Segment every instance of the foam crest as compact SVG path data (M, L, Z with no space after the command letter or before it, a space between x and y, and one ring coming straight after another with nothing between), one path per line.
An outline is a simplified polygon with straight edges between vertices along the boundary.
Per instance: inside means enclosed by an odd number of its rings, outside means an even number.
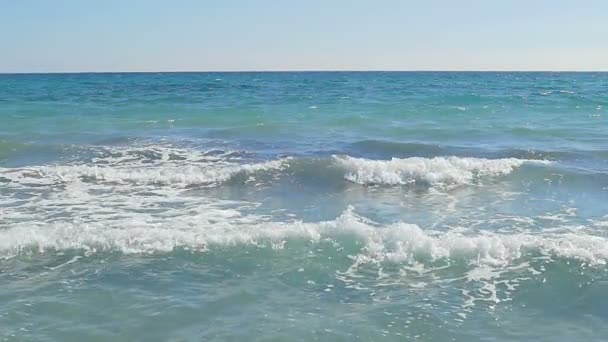
M261 171L276 170L282 169L284 165L284 160L279 160L253 164L222 164L200 165L166 166L162 166L135 168L131 167L125 168L120 168L89 166L65 166L47 167L40 170L44 177L58 178L63 181L83 177L100 181L122 183L129 182L140 184L144 183L165 184L195 185L216 184L225 182L240 173L249 174Z
M433 186L446 186L472 183L480 177L488 177L499 176L508 174L525 163L548 163L547 161L529 160L512 158L500 159L445 157L424 158L416 157L402 159L396 158L389 160L372 160L347 156L334 156L335 161L347 170L346 179L359 184L410 185L420 183Z
M261 171L282 170L286 165L287 159L248 164L241 164L225 162L190 164L177 163L155 164L71 165L59 165L22 169L0 169L2 177L17 183L48 185L58 183L69 183L81 180L88 181L127 184L131 183L138 184L153 184L166 185L173 184L186 186L193 185L216 185L227 181L239 174L250 175Z
M187 163L206 162L222 160L238 160L242 158L243 153L238 151L230 150L213 149L209 150L182 149L169 146L159 145L153 145L149 146L140 146L118 147L106 148L108 147L95 148L96 155L92 160L93 163L111 164L132 163L136 162L145 163Z
M508 233L452 231L444 232L423 230L415 224L399 223L382 226L373 223L357 215L350 209L334 220L313 223L297 221L285 222L273 222L255 215L244 215L236 210L207 208L196 215L186 215L163 221L139 219L76 224L72 222L38 223L20 223L0 231L0 256L7 258L29 251L45 252L51 250L82 250L92 253L104 251L115 251L125 253L165 253L180 249L199 251L206 251L214 248L271 246L275 248L285 248L291 240L302 240L314 243L325 241L345 243L354 239L362 246L355 258L357 264L390 262L395 263L463 261L475 265L507 266L529 257L530 253L539 256L578 260L592 264L605 264L608 259L608 242L606 238L582 233Z

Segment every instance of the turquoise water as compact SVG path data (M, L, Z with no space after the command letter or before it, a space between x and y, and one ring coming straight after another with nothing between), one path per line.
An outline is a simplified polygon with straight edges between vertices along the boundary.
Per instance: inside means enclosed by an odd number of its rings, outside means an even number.
M10 341L314 341L602 341L608 333L608 111L608 74L600 73L203 73L0 75L0 339Z

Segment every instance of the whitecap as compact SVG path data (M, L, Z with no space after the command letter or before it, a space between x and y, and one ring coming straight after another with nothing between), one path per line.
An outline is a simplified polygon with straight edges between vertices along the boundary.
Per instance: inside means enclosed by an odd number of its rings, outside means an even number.
M169 221L152 221L141 215L127 220L90 223L59 222L51 223L16 223L9 228L0 230L0 256L7 258L26 251L37 251L82 249L88 252L117 251L124 253L168 253L178 248L196 251L206 251L211 249L241 246L250 247L269 246L276 249L287 248L286 242L296 239L317 243L330 239L338 241L348 236L360 241L362 249L354 258L356 264L385 262L404 263L431 261L464 260L476 265L504 266L513 264L529 253L583 261L592 264L605 264L608 259L608 239L583 232L573 233L566 232L512 233L461 231L441 231L425 230L416 225L400 222L387 225L377 225L359 216L350 208L334 220L318 222L289 221L285 222L272 222L261 216L246 215L234 210L206 207L196 214L173 218Z
M183 186L200 185L214 186L223 183L240 174L251 175L263 171L281 170L286 167L290 158L250 163L238 163L240 156L239 151L196 151L157 147L151 148L142 147L125 149L117 148L100 150L97 157L93 158L90 163L76 163L64 165L47 165L24 168L0 168L0 174L5 178L11 181L10 186L52 185L59 183L71 183L83 181L103 183L134 184L177 185Z
M409 184L422 183L435 186L446 186L464 184L469 184L481 177L494 177L508 174L525 163L549 163L545 161L517 159L516 158L496 159L447 157L426 158L416 157L401 159L396 157L389 160L373 160L344 156L334 156L335 161L347 170L345 178L350 181L360 184L408 185Z

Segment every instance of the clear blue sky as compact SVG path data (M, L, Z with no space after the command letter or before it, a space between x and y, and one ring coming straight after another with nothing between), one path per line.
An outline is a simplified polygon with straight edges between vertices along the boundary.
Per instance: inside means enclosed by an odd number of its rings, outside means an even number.
M501 1L485 0L310 0L304 1L272 0L0 0L0 72L114 71L249 70L608 70L608 0L505 0Z

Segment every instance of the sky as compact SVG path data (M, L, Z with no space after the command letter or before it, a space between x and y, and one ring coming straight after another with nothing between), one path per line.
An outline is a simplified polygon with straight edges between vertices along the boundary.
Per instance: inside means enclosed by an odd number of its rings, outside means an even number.
M553 70L608 71L608 0L503 0L309 0L305 1L275 0L0 0L0 73L27 72L182 71L367 70Z

